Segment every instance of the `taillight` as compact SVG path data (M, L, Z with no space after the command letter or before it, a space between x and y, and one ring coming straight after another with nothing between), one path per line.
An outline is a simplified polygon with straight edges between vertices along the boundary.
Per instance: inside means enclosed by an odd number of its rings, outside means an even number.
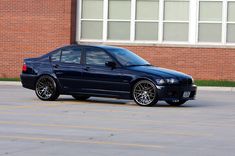
M27 65L24 63L22 67L22 71L25 72L27 71Z

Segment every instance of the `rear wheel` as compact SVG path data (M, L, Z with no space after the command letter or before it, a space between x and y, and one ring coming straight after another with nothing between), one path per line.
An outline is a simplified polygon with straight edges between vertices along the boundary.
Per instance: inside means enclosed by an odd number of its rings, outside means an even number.
M48 101L52 101L57 99L59 97L59 93L57 89L56 83L52 77L45 75L46 76L41 76L37 81L36 83L35 92L38 98L42 100Z
M172 106L179 106L185 103L187 100L168 100L165 102Z
M88 99L89 97L90 99L90 96L82 95L72 95L72 97L73 97L77 100L84 101Z
M133 94L132 92L134 100L138 105L143 106L152 106L156 104L158 100L157 98L156 89L155 85L150 81L146 80L142 80L138 82L134 85L133 92Z

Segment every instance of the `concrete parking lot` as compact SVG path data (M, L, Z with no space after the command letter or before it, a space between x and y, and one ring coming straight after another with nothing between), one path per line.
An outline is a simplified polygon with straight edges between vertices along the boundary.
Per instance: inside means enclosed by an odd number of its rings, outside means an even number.
M19 86L8 86L0 85L0 155L23 156L49 156L53 155L60 156L107 156L172 156L170 155L187 156L199 155L206 156L235 156L235 92L209 91L199 91L196 101L191 101L180 107L171 107L162 102L154 107L147 108L135 105L133 101L101 98L93 98L84 102L75 101L71 96L61 96L56 102L46 102L38 100L32 91L24 89Z

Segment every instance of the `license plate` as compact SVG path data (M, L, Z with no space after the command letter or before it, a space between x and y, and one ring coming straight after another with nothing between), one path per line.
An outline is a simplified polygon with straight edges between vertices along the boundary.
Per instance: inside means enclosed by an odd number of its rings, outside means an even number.
M183 94L183 98L188 98L190 95L190 91L185 91Z

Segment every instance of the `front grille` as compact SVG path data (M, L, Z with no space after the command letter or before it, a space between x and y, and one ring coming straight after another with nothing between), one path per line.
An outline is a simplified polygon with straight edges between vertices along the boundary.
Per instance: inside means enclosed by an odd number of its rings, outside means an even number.
M189 85L193 85L191 84L193 83L191 78L184 78L186 79L181 79L180 82L181 85L187 85L185 86Z
M196 91L191 91L190 95L190 99L191 98L195 97L196 93Z

